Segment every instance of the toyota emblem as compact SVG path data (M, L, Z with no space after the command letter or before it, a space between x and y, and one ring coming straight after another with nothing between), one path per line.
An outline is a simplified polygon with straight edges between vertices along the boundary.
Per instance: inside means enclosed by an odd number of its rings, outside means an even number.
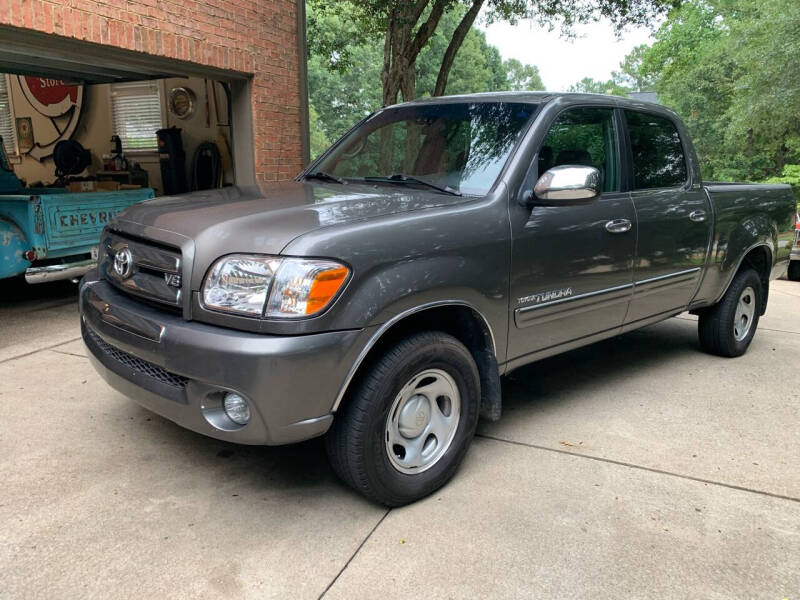
M133 269L133 257L130 250L126 245L117 251L114 257L113 266L114 270L119 277L123 279L126 279L131 276Z

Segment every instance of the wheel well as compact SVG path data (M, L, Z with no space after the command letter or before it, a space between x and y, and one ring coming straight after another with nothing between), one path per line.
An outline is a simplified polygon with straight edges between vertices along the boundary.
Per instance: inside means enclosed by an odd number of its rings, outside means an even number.
M343 401L346 402L351 391L357 388L363 376L390 346L413 334L424 331L441 331L449 334L461 341L471 353L479 371L481 383L481 417L495 421L499 419L501 410L501 397L499 373L492 334L486 322L478 312L468 306L460 305L449 305L429 308L411 314L394 324L382 334L358 367L355 375L347 387Z
M762 293L762 303L760 315L763 315L766 310L769 292L769 283L771 270L772 266L771 253L768 247L764 246L757 246L749 251L745 256L738 270L745 268L752 268L757 272L761 281Z

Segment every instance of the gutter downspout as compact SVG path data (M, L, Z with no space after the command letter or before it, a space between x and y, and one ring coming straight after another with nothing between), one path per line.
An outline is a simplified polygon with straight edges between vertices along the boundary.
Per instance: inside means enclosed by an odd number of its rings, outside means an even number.
M303 169L310 163L310 136L308 82L307 66L308 54L307 49L305 0L297 0L297 29L298 51L298 71L300 106L301 144L301 157Z

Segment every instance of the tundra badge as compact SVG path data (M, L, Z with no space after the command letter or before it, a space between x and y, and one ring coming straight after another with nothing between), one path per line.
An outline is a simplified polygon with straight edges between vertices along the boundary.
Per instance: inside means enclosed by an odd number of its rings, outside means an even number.
M571 287L534 294L524 297L518 298L518 305L521 305L531 303L538 304L572 296L573 292Z

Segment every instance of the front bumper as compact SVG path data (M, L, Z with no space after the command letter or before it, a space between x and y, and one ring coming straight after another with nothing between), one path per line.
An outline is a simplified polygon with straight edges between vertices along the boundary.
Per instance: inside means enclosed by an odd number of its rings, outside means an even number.
M359 351L362 330L342 331L300 336L274 336L237 331L185 320L178 314L152 307L120 292L91 272L81 281L80 304L82 334L92 364L111 386L150 410L186 428L216 438L239 443L276 445L300 441L324 434L332 423L332 406ZM242 428L219 420L220 398L225 391L234 391L250 401L251 420Z
M94 267L96 266L97 261L92 259L77 261L70 263L41 266L33 266L28 268L25 272L25 279L27 283L32 284L71 279L76 280L84 275Z

